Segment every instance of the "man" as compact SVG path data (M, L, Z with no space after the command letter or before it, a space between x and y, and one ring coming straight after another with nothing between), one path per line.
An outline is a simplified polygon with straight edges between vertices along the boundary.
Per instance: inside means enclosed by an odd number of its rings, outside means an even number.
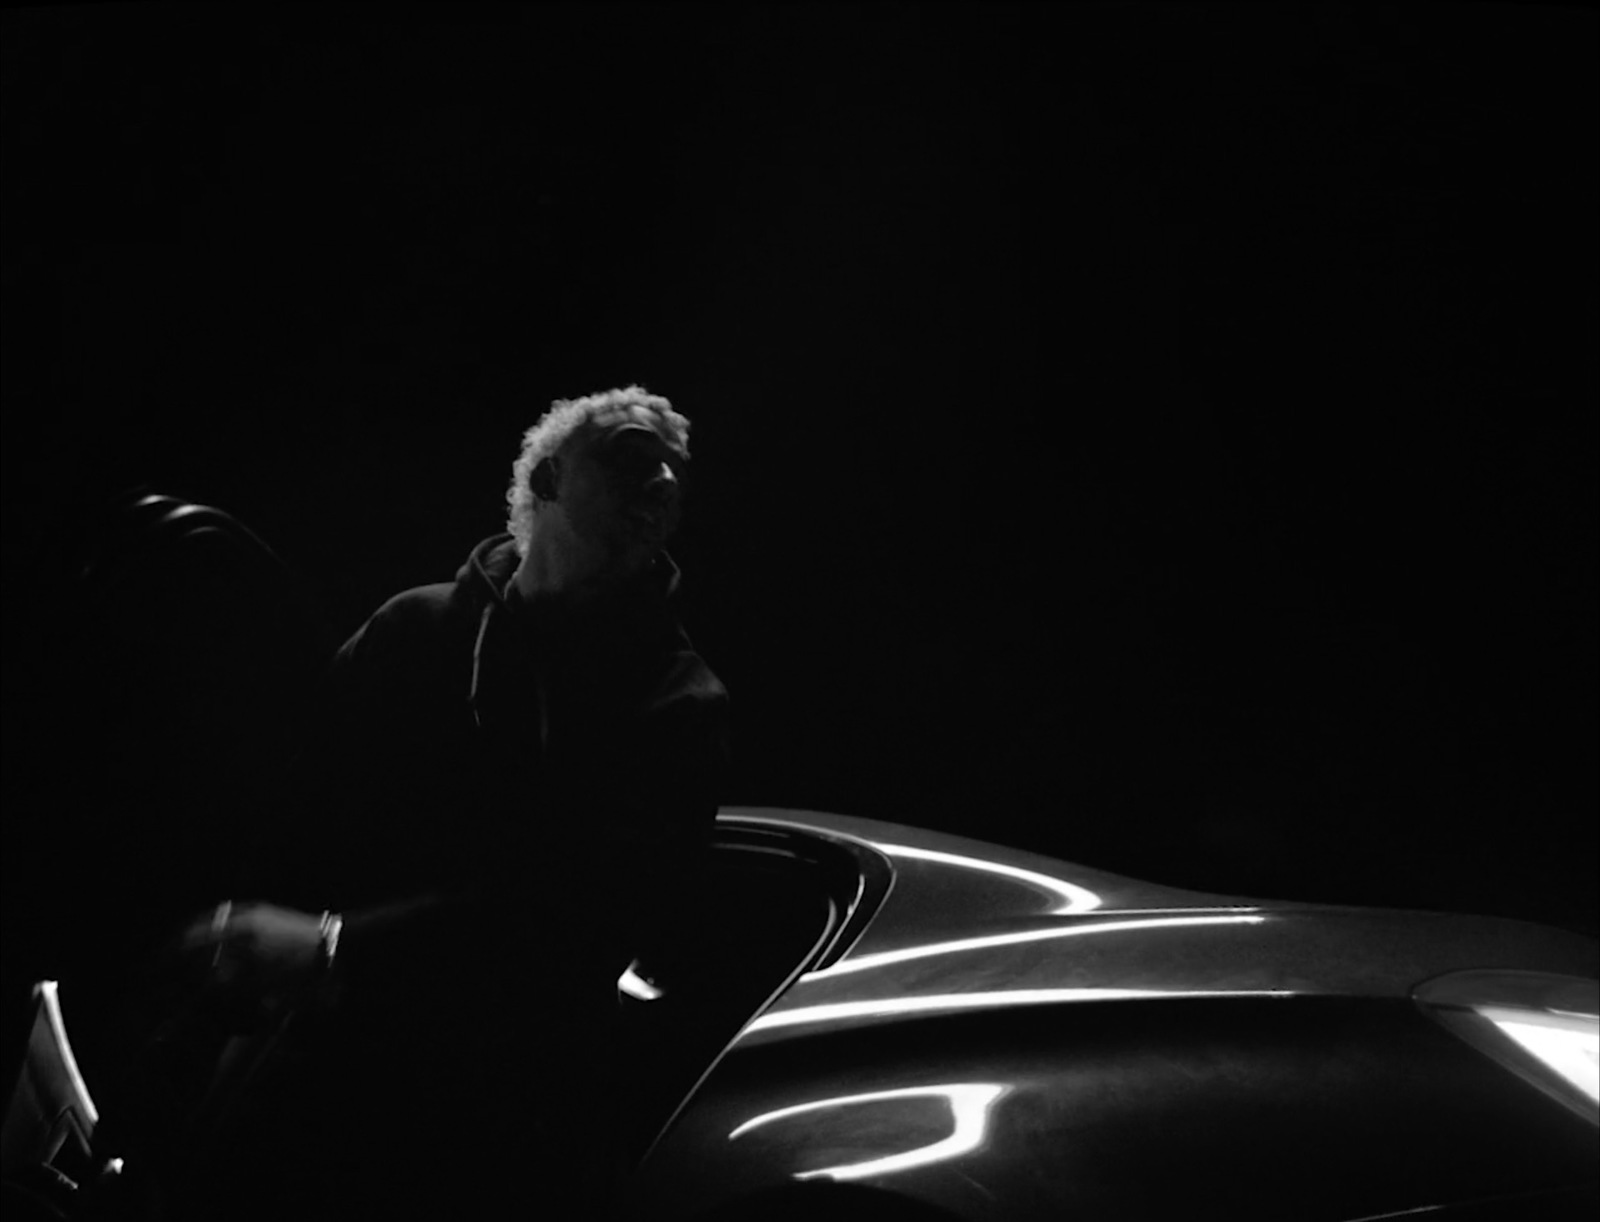
M339 651L332 670L331 723L302 808L316 815L289 838L296 870L270 893L297 905L226 903L191 929L186 941L225 978L248 981L269 998L291 996L325 977L340 983L333 1049L317 1059L342 1093L316 1109L349 1172L338 1186L302 1184L297 1193L326 1197L328 1217L353 1208L408 1208L417 1216L462 1205L466 1187L438 1167L472 1159L471 1184L509 1169L494 1164L571 1136L607 1101L595 1098L618 978L689 886L713 824L727 752L727 694L680 627L672 606L679 573L664 548L680 521L689 424L665 399L633 386L556 404L526 433L508 494L508 533L481 542L451 582L406 591L385 603ZM340 1115L377 1096L383 1115ZM296 1216L315 1216L315 1200L296 1199ZM363 1151L350 1155L352 1133L363 1134Z

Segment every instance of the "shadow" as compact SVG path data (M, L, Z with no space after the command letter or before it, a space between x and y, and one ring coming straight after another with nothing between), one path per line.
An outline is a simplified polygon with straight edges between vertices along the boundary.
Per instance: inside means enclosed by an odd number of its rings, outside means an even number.
M221 898L240 875L259 821L271 818L283 766L296 750L316 681L334 645L328 626L297 576L269 545L226 511L135 486L90 510L54 553L56 561L7 611L21 620L8 650L4 911L3 997L9 1082L33 980L68 981L82 1060L94 1061L93 999L124 989L127 975L192 914Z

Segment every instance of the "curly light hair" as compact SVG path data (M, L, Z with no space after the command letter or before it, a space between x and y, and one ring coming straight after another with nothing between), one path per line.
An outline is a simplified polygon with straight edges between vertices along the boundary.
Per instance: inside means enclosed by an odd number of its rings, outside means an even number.
M541 461L557 455L574 436L589 428L602 427L629 419L652 426L685 461L689 458L688 446L689 420L673 409L667 398L652 394L638 384L568 400L556 400L523 437L521 449L513 465L513 476L506 494L508 509L507 528L513 536L518 554L526 556L532 537L536 500L529 486L530 474Z

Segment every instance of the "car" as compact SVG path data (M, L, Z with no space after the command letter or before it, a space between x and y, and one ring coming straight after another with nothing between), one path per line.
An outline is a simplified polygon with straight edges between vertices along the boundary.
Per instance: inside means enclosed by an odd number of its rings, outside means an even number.
M644 951L617 984L632 1038L644 1051L627 1114L636 1120L616 1213L641 1219L872 1218L965 1219L1467 1219L1593 1216L1600 1181L1599 944L1580 934L1507 919L1228 897L1162 886L930 829L828 813L738 806L719 813L711 868L686 927ZM115 1183L119 1153L94 1140L94 1104L73 1063L57 998L42 999L35 1048L7 1114L7 1179L73 1213L73 1176ZM237 1046L220 1076L248 1080Z

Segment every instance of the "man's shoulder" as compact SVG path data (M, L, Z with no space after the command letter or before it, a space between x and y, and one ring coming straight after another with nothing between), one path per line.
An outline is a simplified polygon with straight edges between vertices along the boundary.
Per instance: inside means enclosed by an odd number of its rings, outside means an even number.
M722 712L728 701L728 692L720 679L703 657L684 640L682 647L663 658L664 665L657 675L653 698L646 704L652 712L664 712L672 708L684 713L694 708L714 715Z
M467 618L475 620L492 582L498 585L508 577L517 562L510 535L498 535L485 540L474 549L473 555L459 570L453 579L414 586L400 591L380 606L373 616L401 624L425 624L452 618Z
M398 592L383 603L374 614L373 618L396 624L421 623L440 620L459 610L458 585L452 582L436 582L413 587Z
M457 584L433 583L402 590L381 604L346 643L341 654L347 657L363 657L374 661L420 650L437 650L458 634L456 625L470 620L470 609L464 607Z

